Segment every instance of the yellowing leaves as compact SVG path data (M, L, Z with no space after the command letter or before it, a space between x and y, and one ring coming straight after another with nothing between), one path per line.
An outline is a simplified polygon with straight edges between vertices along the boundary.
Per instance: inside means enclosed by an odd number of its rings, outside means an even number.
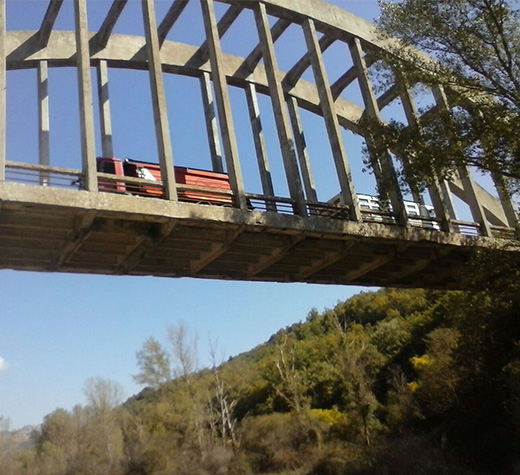
M413 367L416 371L419 371L423 369L431 366L434 362L433 358L427 354L422 355L418 357L419 356L412 357L410 360Z

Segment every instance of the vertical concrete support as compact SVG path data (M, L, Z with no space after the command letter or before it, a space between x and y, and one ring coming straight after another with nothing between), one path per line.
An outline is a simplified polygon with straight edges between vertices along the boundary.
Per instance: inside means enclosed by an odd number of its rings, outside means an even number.
M175 180L173 161L173 157L167 113L167 109L162 72L162 67L160 55L154 5L153 0L141 0L142 4L143 15L148 56L148 61L152 98L152 102L156 135L163 186L164 198L174 201L178 199Z
M488 222L485 216L483 208L479 202L476 187L471 177L469 168L466 165L458 168L458 171L460 178L466 197L466 202L469 206L474 221L479 223L482 236L493 236ZM443 88L439 86L432 88L433 95L437 105L441 108L449 111L450 109L447 97Z
M101 132L102 153L104 157L110 157L114 156L110 107L109 96L107 61L101 60L97 67L97 78L98 94L99 112Z
M210 62L217 106L228 173L232 190L234 194L235 205L241 209L246 209L247 207L235 133L233 122L230 102L225 74L222 68L223 60L214 9L213 0L201 0L201 4L205 30L209 51Z
M6 31L5 0L0 0L0 184L5 181L6 149L6 49L5 45Z
M96 158L93 106L90 64L90 59L87 15L86 0L74 0L76 36L77 61L79 92L79 102L81 133L82 153L84 180L84 187L89 191L97 191Z
M307 200L317 202L318 198L310 164L310 162L299 112L297 100L292 96L290 96L287 101L288 109L293 131L298 158L305 189Z
M516 213L515 208L506 184L504 177L494 172L492 175L497 191L499 198L501 203L509 226L515 228L518 235L520 232L520 223L519 218Z
M256 89L254 84L249 83L245 89L246 97L251 124L254 143L262 186L263 194L267 197L275 197L271 173L269 166L266 148L261 121L257 97ZM277 211L276 203L271 201L266 201L266 209L270 211Z
M47 61L39 61L37 70L38 88L38 106L39 128L39 165L50 166L50 139L49 134L50 130L49 117L48 75L48 65ZM47 172L42 172L40 175L40 184L44 186L49 185L49 176Z
M376 157L374 149L379 150L367 139L367 146L369 147L379 191L386 191L396 217L397 222L403 226L407 225L408 219L393 163L388 151L384 152L383 156ZM366 110L367 115L372 118L379 120L381 119L380 112L369 75L360 40L355 37L349 45L350 52L357 75L359 84Z
M520 231L520 225L510 193L508 189L506 179L497 171L492 171L491 175L494 182L505 217L508 225L516 229L518 235ZM482 139L482 145L486 153L489 153L489 147L486 140Z
M264 3L258 3L254 9L255 17L269 88L275 119L276 126L280 144L289 191L291 198L294 202L294 212L299 215L306 216L307 214L306 206L292 140L289 120L284 95L281 84L281 80L275 55L274 44Z
M356 221L361 221L362 217L348 163L347 155L342 138L339 122L335 111L334 102L327 76L323 58L316 34L314 22L310 19L305 19L302 25L306 43L310 55L311 63L320 99L320 104L331 146L342 195L344 201L350 208L350 218Z
M213 171L220 173L224 172L221 147L220 143L218 127L209 72L203 72L200 78L200 84L204 110L205 120L208 137L210 151Z
M428 187L428 189L436 215L441 221L442 230L448 232L455 232L455 228L451 220L455 218L455 213L448 187L446 183L441 184L435 176L434 185ZM404 91L401 95L401 98L407 121L412 130L415 130L421 133L421 127L416 106L409 88L405 83ZM421 215L426 212L421 205Z

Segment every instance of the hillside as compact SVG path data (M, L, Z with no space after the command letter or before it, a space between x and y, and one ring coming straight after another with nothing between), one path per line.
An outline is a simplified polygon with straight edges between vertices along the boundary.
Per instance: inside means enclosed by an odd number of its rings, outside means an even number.
M110 405L110 385L96 386L90 405L69 411L58 410L46 417L40 435L35 437L35 447L3 458L3 466L12 468L7 474L196 474L307 474L311 475L358 474L456 474L515 473L519 465L520 393L520 335L518 269L513 262L502 268L492 267L493 276L482 274L482 279L472 278L473 292L443 292L387 289L360 294L325 311L310 310L305 320L279 331L264 344L215 367L195 372L193 348L184 329L171 330L169 349L150 338L138 354L139 380L150 386L118 408ZM486 265L484 256L478 265Z

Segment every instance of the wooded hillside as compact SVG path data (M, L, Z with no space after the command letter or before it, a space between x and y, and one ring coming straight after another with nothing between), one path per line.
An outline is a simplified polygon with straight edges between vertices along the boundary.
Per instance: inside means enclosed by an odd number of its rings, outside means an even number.
M166 348L150 337L136 355L139 371L135 378L149 387L118 406L118 388L114 382L92 379L87 386L88 405L69 411L59 409L46 417L40 433L34 434L34 447L17 450L9 440L9 432L2 432L0 459L3 474L89 474L187 474L427 474L516 473L520 468L520 371L518 266L513 262L490 266L482 255L477 264L487 271L471 274L473 291L441 293L436 291L383 289L377 292L361 293L322 312L312 308L304 320L277 332L268 342L227 362L197 371L195 345L185 327L170 328Z

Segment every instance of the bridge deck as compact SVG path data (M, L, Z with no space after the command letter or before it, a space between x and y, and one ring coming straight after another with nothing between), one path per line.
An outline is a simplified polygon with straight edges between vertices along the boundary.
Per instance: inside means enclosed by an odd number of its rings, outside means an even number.
M0 192L0 267L26 270L187 277L195 277L258 281L302 282L413 287L418 286L443 289L456 288L458 280L455 269L466 260L473 246L493 246L498 241L492 238L472 237L410 227L404 229L398 226L374 223L359 223L316 216L306 218L252 210L242 211L227 207L170 202L148 198L5 183Z
M186 32L177 25L175 41L170 33L187 2L174 0L162 20L156 17L155 0L141 0L140 8L117 0L104 3L79 0L63 5L75 19L68 32L54 26L62 1L50 0L39 30L30 22L7 22L6 0L0 0L0 268L117 274L413 287L455 288L460 279L456 271L475 247L504 246L520 229L517 213L504 176L482 176L482 187L474 179L475 170L457 163L451 180L434 180L424 191L415 183L401 183L408 159L398 150L381 150L362 119L397 120L407 130L417 130L461 104L451 102L449 92L437 86L424 93L398 81L389 85L385 75L379 75L381 52L396 47L394 40L383 39L371 24L325 2L282 0L210 0L190 3L201 11L192 12ZM210 184L190 183L178 174L180 167L226 174L226 186L202 190ZM67 79L55 70L74 68L79 101L66 91ZM135 170L116 170L116 160L127 155L134 157ZM177 202L183 199L199 200L202 192L222 205ZM18 1L11 0L9 12L24 16ZM37 110L38 127L31 127L29 117L21 116ZM198 23L202 37L191 36ZM369 162L374 175L362 173ZM418 106L431 101L424 114ZM383 191L384 202L373 197ZM145 197L124 195L139 192ZM285 55L286 44L293 55ZM234 24L224 43L220 42ZM129 16L121 15L126 5Z

